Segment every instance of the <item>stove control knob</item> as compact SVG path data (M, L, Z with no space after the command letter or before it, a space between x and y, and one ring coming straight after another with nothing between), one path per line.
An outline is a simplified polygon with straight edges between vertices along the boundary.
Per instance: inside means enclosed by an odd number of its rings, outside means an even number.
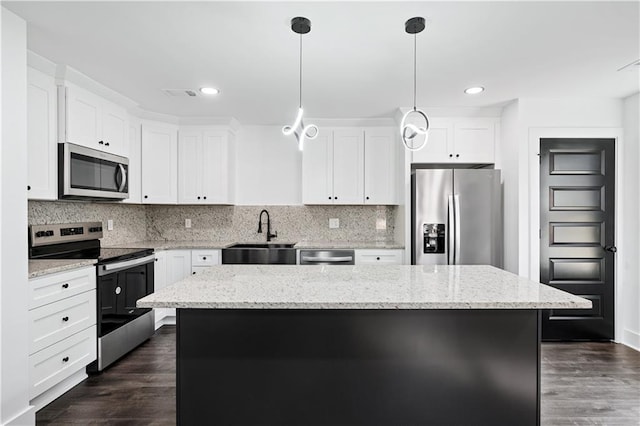
M45 232L45 236L52 236L54 235L54 231L52 230L48 230L46 231Z
M115 290L115 294L118 295L120 294L122 290L120 286L117 286Z
M45 235L45 231L39 231L35 233L35 236L38 237L44 237Z

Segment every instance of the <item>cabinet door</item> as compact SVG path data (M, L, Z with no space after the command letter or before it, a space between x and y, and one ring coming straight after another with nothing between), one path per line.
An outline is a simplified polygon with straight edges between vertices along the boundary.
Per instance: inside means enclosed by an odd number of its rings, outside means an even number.
M364 165L364 204L371 204L379 205L392 204L397 204L396 198L397 180L397 164L396 153L398 148L395 143L401 143L395 139L394 129L388 128L380 128L378 129L369 129L365 130Z
M56 123L57 91L54 78L28 67L27 79L28 83L27 98L27 121L28 161L27 165L28 171L28 199L57 200L57 156L56 133Z
M475 119L464 119L457 121L454 125L455 157L457 161L468 163L495 163L495 128L496 124L493 119L481 118Z
M129 125L128 140L128 145L125 149L129 160L128 175L128 180L129 198L122 200L126 203L140 204L142 200L141 189L141 180L142 176L141 171L141 125L137 123Z
M191 274L191 250L171 250L166 253L167 269L167 286L181 280Z
M321 128L318 137L312 140L307 140L304 145L302 171L303 177L303 195L302 193L303 204L333 204L333 131Z
M453 125L451 120L438 118L434 118L430 120L430 128L428 137L428 141L425 147L421 150L412 152L412 163L451 163L457 161L454 154L453 137Z
M203 198L201 176L203 167L206 162L202 154L202 133L198 131L194 132L186 132L180 131L178 143L178 202L185 204L199 204L203 202Z
M364 200L364 133L362 129L343 129L334 131L333 146L333 204L362 204Z
M177 200L177 129L173 127L143 124L142 129L142 183L143 203L168 204L175 204Z
M109 103L103 100L102 111L102 132L101 139L104 143L100 148L104 150L119 155L129 155L124 151L127 144L128 120L124 109Z
M74 86L70 86L66 88L66 141L96 149L102 149L104 145L104 141L100 138L101 132L101 118L100 101L98 97L89 92Z
M234 160L231 155L233 152L231 135L225 131L205 131L203 136L201 160L203 165L202 170L202 189L203 203L208 204L228 204L232 202L230 182L230 176L234 170L230 166Z

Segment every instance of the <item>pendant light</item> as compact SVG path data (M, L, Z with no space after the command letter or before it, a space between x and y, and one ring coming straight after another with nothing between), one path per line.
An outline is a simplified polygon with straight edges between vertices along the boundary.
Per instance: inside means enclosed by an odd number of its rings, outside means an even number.
M299 107L297 116L292 126L287 125L283 127L282 132L287 136L295 133L299 148L302 152L305 138L314 139L318 136L319 130L317 126L313 124L305 125L303 121L302 92L302 35L310 32L311 28L311 24L310 20L304 17L296 17L291 20L291 28L293 32L300 35L299 81Z
M403 143L408 150L415 151L422 149L426 145L428 136L429 122L427 115L421 110L416 108L416 77L417 73L416 66L417 48L417 39L416 35L424 30L425 26L425 19L422 17L413 17L405 22L405 31L409 34L413 34L414 38L414 101L413 109L404 114L400 126L400 132ZM425 126L423 128L407 122L410 116L415 116L420 119L424 120Z

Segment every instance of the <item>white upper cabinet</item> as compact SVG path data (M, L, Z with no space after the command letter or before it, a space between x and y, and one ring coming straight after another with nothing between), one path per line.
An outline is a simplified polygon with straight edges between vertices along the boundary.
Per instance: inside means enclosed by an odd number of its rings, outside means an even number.
M361 128L343 128L339 130L321 129L316 139L306 141L303 153L303 204L363 204L364 178L364 149L363 132Z
M57 92L54 78L31 68L27 68L27 112L28 170L27 193L29 199L57 200L57 158L56 125Z
M396 194L398 162L396 156L395 140L392 128L353 128L325 129L321 128L319 136L315 140L306 141L303 156L303 204L344 204L348 205L371 204L397 204Z
M178 144L178 203L183 204L232 204L234 200L234 190L235 136L230 131L221 129L184 127L180 129Z
M498 134L499 118L488 118L435 118L431 120L427 146L421 150L412 153L412 163L495 163L495 147Z
M488 163L495 163L496 126L498 126L497 119L475 118L469 118L456 121L453 128L455 145L455 152L453 153L456 159L461 162Z
M362 129L342 129L334 131L333 146L333 204L362 204L364 195L364 133Z
M58 86L58 129L60 142L68 142L120 155L126 155L125 149L127 145L128 123L126 110L88 91L71 84L66 86Z
M303 189L302 196L302 200L304 204L332 204L333 196L333 131L320 127L318 136L312 140L307 140L305 143L302 160Z
M401 142L396 140L394 129L390 128L374 128L365 130L364 149L364 204L387 205L397 204L397 198L396 194L397 184L397 159L396 154L398 150L397 144Z
M129 163L128 172L128 183L129 197L122 202L140 204L142 201L142 186L141 181L142 177L141 168L141 124L130 118L129 122L128 143L125 150L128 154Z
M141 150L142 178L142 202L154 204L177 204L177 126L162 124L151 124L143 123L142 128Z

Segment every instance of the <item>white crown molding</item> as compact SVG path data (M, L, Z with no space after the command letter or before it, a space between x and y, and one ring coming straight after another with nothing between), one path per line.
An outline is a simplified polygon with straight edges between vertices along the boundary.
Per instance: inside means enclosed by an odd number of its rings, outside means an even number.
M55 63L27 49L27 66L37 70L55 78L57 66Z
M417 107L425 112L429 118L436 117L440 118L451 117L501 117L503 108L504 107L501 106L497 107ZM408 107L399 107L394 115L395 124L399 124L406 112L413 108Z
M342 119L320 118L313 118L305 119L305 124L314 124L320 127L386 127L395 125L394 119L391 117L382 117L380 118L354 118Z

